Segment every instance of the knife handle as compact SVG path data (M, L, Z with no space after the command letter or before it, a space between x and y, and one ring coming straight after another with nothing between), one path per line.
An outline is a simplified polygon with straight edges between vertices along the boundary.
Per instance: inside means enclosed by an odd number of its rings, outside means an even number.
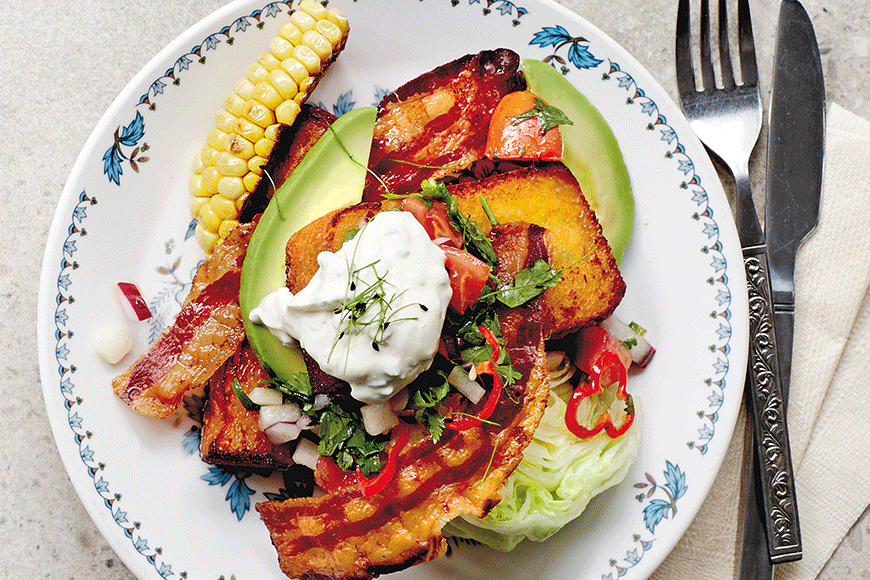
M773 564L797 560L803 557L795 489L786 421L786 403L782 392L771 296L770 278L766 247L762 245L743 249L749 300L749 321L750 341L749 368L747 376L747 396L751 399L754 439L759 466L769 557Z

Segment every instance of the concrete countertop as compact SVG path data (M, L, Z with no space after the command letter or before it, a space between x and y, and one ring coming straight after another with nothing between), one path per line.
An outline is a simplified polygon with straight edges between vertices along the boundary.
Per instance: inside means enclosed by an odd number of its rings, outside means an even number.
M0 21L0 121L4 146L0 161L0 190L9 214L0 245L0 401L0 420L6 443L0 447L0 503L0 578L19 578L132 580L132 576L102 538L77 497L60 460L49 426L40 385L36 338L37 291L44 244L61 190L85 141L115 97L148 60L183 31L226 3L222 0L176 0L172 2L121 2L117 0L70 0L62 4L13 0ZM815 25L824 67L828 100L866 118L870 109L870 2L864 0L802 0ZM676 0L560 0L564 4L597 26L630 52L675 99L673 53ZM870 578L870 518L866 512L838 549L819 578ZM755 0L751 3L763 94L769 94L778 2ZM762 137L752 162L755 191L762 191L766 143Z

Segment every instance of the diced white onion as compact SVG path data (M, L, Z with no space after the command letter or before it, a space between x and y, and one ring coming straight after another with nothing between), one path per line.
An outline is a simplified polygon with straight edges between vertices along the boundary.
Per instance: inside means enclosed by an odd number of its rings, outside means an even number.
M365 428L368 434L372 435L376 435L388 432L399 423L398 416L394 413L390 407L389 401L383 403L369 404L362 406L360 410Z
M283 405L283 394L276 389L259 387L254 387L248 395L252 402L260 406Z
M301 416L301 412L298 406L292 403L287 403L280 405L270 405L261 407L259 413L259 426L261 430L266 431L270 427L278 423L294 423L299 420Z
M624 344L631 339L635 340L637 344L628 347L633 362L641 367L645 367L652 358L655 350L643 335L634 331L631 327L620 320L615 316L611 316L601 322L600 326Z
M478 403L486 393L482 386L470 378L468 373L461 367L455 366L448 375L447 381L474 404Z
M308 467L315 471L317 462L320 456L317 450L317 445L313 442L305 438L300 438L292 456L292 460L296 463Z
M275 424L264 430L265 433L272 443L279 445L292 441L298 438L302 430L294 423L287 423L281 422Z
M133 340L126 328L119 324L108 324L100 329L94 336L92 340L92 346L100 357L108 364L117 364L132 348L133 344Z
M296 423L301 429L308 429L312 428L312 421L310 417L304 414Z
M329 397L325 394L320 394L315 395L313 405L313 410L319 410L325 408L329 403Z
M550 371L550 389L554 388L566 382L574 375L577 370L576 366L571 362L570 358L566 356L564 352L557 351L547 353L548 364Z

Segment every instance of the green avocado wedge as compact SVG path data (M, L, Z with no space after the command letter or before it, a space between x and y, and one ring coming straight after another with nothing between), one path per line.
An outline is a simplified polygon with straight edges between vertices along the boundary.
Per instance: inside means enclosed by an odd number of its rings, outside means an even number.
M339 118L311 149L285 182L276 191L252 235L242 269L239 299L247 338L260 360L278 379L289 381L295 373L307 371L299 349L285 346L264 326L250 322L249 315L264 297L286 285L285 256L287 241L293 234L307 224L331 211L361 202L377 109L367 107L352 110Z
M574 125L560 125L564 150L564 163L579 182L582 191L597 217L618 264L631 236L634 213L634 202L629 175L615 137L599 111L561 74L550 65L539 60L523 59L522 66L529 90L549 104L562 110Z

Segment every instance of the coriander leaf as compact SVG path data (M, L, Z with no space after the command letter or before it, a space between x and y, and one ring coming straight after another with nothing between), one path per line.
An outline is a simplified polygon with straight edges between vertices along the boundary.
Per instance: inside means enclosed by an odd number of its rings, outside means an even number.
M573 122L567 117L563 111L553 106L544 104L539 98L534 98L535 105L527 111L518 115L510 117L514 126L528 119L537 118L541 126L542 135L552 128L562 124L573 125Z
M501 287L495 291L497 299L505 305L512 308L517 307L542 294L547 288L555 286L561 278L561 272L552 269L545 260L537 260L533 265L524 269L519 272L512 283Z
M415 417L428 431L433 443L437 443L442 436L445 425L445 417L433 408L422 408L415 411Z
M412 408L417 409L430 408L444 401L450 390L450 386L443 372L438 371L437 375L444 379L440 382L419 381L421 385L416 388L410 398L409 404Z

